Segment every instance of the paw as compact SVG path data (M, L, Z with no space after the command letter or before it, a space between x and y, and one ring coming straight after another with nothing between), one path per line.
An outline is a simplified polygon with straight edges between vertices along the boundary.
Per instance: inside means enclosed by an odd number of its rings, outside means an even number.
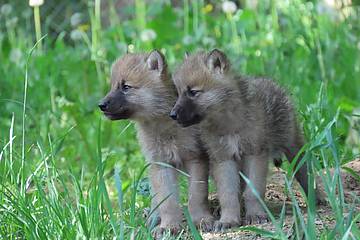
M316 193L316 204L319 206L323 206L327 205L326 196L326 194L322 191L318 190Z
M161 225L157 227L153 230L153 238L157 240L162 239L166 236L172 235L176 235L180 233L181 229L181 228L180 224L171 224L167 225Z
M147 228L152 229L156 226L160 224L161 219L159 215L158 211L151 212L151 209L149 208L144 208L143 211L143 218L147 219L146 220L146 224Z
M239 221L233 221L221 220L222 219L215 221L213 228L214 231L217 232L222 232L226 230L231 228L240 226Z
M217 219L219 219L221 216L221 208L218 204L218 206L214 206L212 210L212 215Z
M160 224L161 220L160 216L157 214L155 213L150 216L149 217L146 221L146 224L147 228L152 229Z
M243 225L260 224L269 222L269 220L268 216L264 213L260 214L246 214L245 219L243 221Z
M203 232L209 232L213 230L214 224L214 218L211 216L207 216L209 217L204 217L200 220L196 222L195 223L198 228Z

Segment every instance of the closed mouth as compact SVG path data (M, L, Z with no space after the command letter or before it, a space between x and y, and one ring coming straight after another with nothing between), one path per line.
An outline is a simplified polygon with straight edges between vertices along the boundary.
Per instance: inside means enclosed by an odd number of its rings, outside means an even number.
M128 119L130 117L131 113L129 109L123 109L123 110L116 112L103 111L103 113L108 119L113 120Z
M195 124L197 123L187 122L179 122L178 120L179 125L185 128Z
M182 126L182 127L186 127L197 124L201 122L203 118L199 115L195 115L192 119L188 120L184 120L180 119L177 120L178 124Z

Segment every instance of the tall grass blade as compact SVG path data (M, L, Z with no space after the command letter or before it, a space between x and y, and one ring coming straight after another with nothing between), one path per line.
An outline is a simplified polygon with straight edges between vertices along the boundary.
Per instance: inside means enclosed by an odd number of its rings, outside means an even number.
M22 140L21 161L21 166L17 176L17 182L20 183L21 194L24 194L25 190L24 185L23 187L24 179L24 174L25 154L25 123L26 113L27 95L28 83L29 65L31 57L33 53L33 52L36 48L47 35L45 35L40 38L30 50L30 52L28 53L25 65L25 73L24 86L23 101L22 122Z
M122 240L124 239L124 217L123 215L124 211L123 200L124 202L123 196L122 183L120 177L120 169L117 167L115 167L115 171L114 176L115 180L115 184L118 194L118 202L120 214L120 224L119 235L119 239Z
M203 239L200 234L196 228L196 227L192 221L191 217L187 208L182 209L184 210L184 214L187 221L188 225L190 229L190 231L194 240L201 240Z
M277 235L282 239L286 239L286 237L283 232L282 230L282 226L276 221L274 216L271 212L266 205L264 201L257 191L252 182L241 172L239 172L239 173L246 183L247 186L249 187L256 198L262 206L265 211L269 217L271 221L275 227Z

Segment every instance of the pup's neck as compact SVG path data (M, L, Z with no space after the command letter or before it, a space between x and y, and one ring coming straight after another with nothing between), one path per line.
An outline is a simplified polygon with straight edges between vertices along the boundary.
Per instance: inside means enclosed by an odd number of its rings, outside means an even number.
M202 124L202 128L216 132L224 134L233 133L236 128L235 124L238 126L248 126L251 119L250 108L250 104L247 98L247 92L243 89L238 88L235 90L229 90L226 100L221 103L214 109L208 114Z
M164 115L154 116L150 119L139 119L135 121L138 131L142 131L148 133L156 135L165 133L170 132L176 127L176 122L171 119L168 115L169 114Z

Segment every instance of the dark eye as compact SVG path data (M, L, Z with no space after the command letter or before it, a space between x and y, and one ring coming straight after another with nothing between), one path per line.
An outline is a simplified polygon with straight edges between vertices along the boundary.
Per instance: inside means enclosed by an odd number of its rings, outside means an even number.
M122 85L122 90L123 92L127 92L128 90L132 88L131 86L124 83Z
M200 92L201 94L201 91L199 90L194 90L189 88L188 91L189 96L194 97L195 97L199 95Z

